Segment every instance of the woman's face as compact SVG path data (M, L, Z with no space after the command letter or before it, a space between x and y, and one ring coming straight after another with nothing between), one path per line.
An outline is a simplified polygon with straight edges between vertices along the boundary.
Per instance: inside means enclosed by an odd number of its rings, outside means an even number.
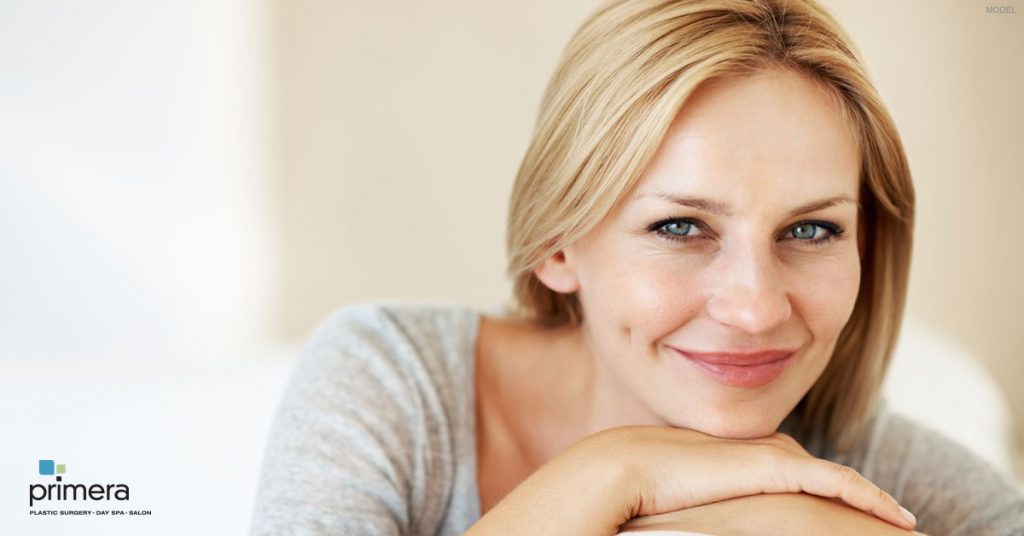
M860 279L858 236L859 151L854 137L826 92L799 74L773 69L748 77L705 86L696 92L673 123L653 161L627 200L592 232L548 261L537 273L549 286L578 291L584 312L583 335L591 354L625 396L626 404L674 426L690 428L721 437L748 438L770 435L823 372L856 301Z

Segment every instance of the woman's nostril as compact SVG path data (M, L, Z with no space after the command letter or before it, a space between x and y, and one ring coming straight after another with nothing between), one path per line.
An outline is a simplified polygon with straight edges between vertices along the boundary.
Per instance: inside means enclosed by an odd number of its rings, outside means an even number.
M712 295L707 304L709 314L721 323L754 327L758 326L767 327L787 320L792 313L792 306L787 293L780 288L762 287L756 288L732 286L720 289Z

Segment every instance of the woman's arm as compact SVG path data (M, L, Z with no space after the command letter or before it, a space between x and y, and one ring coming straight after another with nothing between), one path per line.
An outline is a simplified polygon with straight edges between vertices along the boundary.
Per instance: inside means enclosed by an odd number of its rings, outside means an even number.
M635 517L661 514L756 494L806 492L836 498L895 524L909 528L913 525L902 517L899 506L889 495L848 467L812 457L791 438L782 434L760 439L742 440L722 439L691 430L656 426L628 426L604 431L581 440L535 472L471 527L467 534L472 536L508 534L615 534L621 525Z
M633 519L621 527L622 532L635 531L640 535L645 531L660 530L690 531L725 536L739 536L771 534L786 534L790 536L817 536L825 533L831 536L889 535L898 536L917 535L922 534L901 529L843 503L807 494L763 494L731 499L670 513Z

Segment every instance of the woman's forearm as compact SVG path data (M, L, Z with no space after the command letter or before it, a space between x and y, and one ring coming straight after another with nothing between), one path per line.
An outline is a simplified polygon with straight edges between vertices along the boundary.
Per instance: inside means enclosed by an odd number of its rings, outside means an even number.
M725 536L740 536L770 534L784 534L795 536L828 534L832 536L879 535L894 535L903 536L920 533L907 531L838 501L802 493L780 493L740 497L665 514L636 518L623 525L620 530L674 530L700 532Z
M606 430L583 439L537 470L470 528L470 534L558 533L588 535L615 535L620 526L635 516L651 516L668 512L691 512L696 506L722 503L710 513L727 506L722 498L746 497L753 493L789 493L794 487L828 497L842 497L849 504L895 523L910 527L899 513L899 507L892 498L849 468L813 458L789 437L780 435L752 440L725 440L687 429L653 426L627 426Z
M506 496L465 533L469 536L520 534L574 534L613 535L621 524L630 518L628 500L623 497L622 470L610 464L582 467L562 467L566 464L579 464L577 459L556 459L538 470Z

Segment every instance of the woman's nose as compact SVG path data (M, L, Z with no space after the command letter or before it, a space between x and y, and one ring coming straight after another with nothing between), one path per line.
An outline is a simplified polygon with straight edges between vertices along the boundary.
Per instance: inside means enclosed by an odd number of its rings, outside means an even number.
M792 311L788 290L784 286L781 270L769 248L744 247L718 258L711 294L706 305L709 315L720 323L754 334L766 333L783 324L790 318Z

